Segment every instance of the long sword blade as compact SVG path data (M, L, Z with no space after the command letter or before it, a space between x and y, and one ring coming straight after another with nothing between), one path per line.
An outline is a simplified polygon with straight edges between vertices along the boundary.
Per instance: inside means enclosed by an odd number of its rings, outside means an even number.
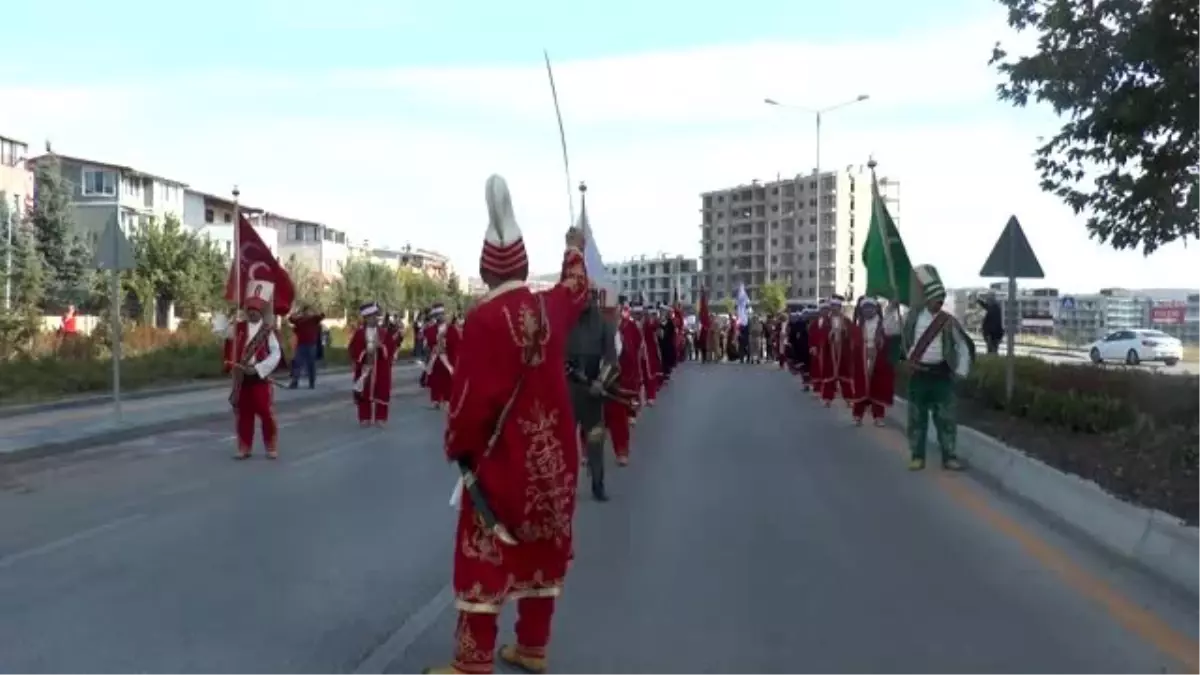
M574 226L576 222L573 194L573 183L571 179L565 131L551 65L547 50L543 51L559 130L566 181L566 187L570 212L570 226Z

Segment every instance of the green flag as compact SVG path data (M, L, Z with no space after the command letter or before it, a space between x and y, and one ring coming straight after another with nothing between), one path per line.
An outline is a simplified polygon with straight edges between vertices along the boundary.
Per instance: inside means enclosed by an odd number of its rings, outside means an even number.
M902 239L880 193L872 162L872 207L870 223L861 258L866 271L866 282L865 295L882 298L905 304L909 303L912 266Z

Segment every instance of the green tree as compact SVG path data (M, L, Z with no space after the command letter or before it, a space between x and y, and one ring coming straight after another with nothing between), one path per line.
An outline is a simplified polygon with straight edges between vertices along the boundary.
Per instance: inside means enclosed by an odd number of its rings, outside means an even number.
M1077 213L1086 212L1089 235L1118 249L1141 247L1145 255L1176 239L1200 236L1197 109L1200 103L1200 61L1198 57L1200 10L1195 0L1108 0L1099 3L1038 0L998 0L1008 8L1008 24L1019 31L1032 30L1039 34L1037 50L1029 56L1011 57L997 42L990 61L1007 80L998 86L998 98L1021 108L1031 100L1049 104L1066 123L1036 153L1042 188L1058 196Z
M18 225L13 232L10 308L0 312L0 359L6 359L23 350L28 350L41 327L42 305L46 289L44 264L37 250L36 239L28 228ZM4 231L5 238L0 243L0 256L4 255L7 244L7 231Z
M418 271L410 268L402 268L398 274L403 291L403 297L401 307L406 311L415 312L427 307L435 302L446 302L448 298L447 286Z
M777 314L783 311L786 306L787 298L787 286L778 282L766 282L760 288L759 292L761 309L768 314Z
M37 250L45 263L47 291L44 303L52 310L76 300L86 281L85 271L91 260L91 256L75 256L73 249L78 244L73 236L72 198L73 186L62 174L61 166L56 156L51 154L38 162L35 172L35 187L37 198L27 218L36 239Z
M374 301L387 310L401 306L404 292L398 276L392 267L363 258L352 258L341 264L341 277L332 284L330 293L331 307L350 316L356 316L358 308L363 302Z
M169 215L160 223L153 218L129 237L135 260L135 269L122 272L122 292L136 300L143 322L154 324L168 307L174 305L177 316L182 319L195 319L199 313L221 307L229 262L214 243L205 237L183 226L175 215ZM100 306L107 307L111 304L108 274L98 275L92 284L93 292Z
M293 253L283 265L295 287L298 304L309 304L323 311L329 308L330 301L329 286L322 275L317 272L305 262L298 259Z

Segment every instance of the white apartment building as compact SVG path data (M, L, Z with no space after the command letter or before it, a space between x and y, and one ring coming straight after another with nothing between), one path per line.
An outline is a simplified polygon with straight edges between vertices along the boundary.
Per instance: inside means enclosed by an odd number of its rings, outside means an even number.
M262 215L263 224L279 233L279 257L284 263L294 256L297 260L322 275L328 280L338 278L341 273L342 266L350 255L346 232L318 223L298 220L267 212Z
M861 263L861 251L871 217L871 173L865 165L854 165L807 176L799 175L766 183L758 181L701 194L702 281L710 290L713 301L733 296L743 282L752 299L757 299L760 287L769 280L787 286L789 298L810 302L838 293L855 298L865 286L865 271ZM899 213L899 181L880 177L881 192L895 217ZM817 248L818 238L821 250L819 263Z
M695 306L699 303L702 280L698 260L680 255L671 256L660 253L653 255L642 255L617 263L607 265L609 276L619 293L631 301L642 300L648 304L673 303L677 290L681 304Z
M34 174L26 164L28 153L28 144L0 135L0 203L4 204L4 212L19 217L27 211L32 205L34 186ZM0 223L0 236L6 236L8 223Z
M235 217L235 205L234 200L186 188L184 195L183 224L216 244L226 255L232 258L233 252ZM274 256L279 257L279 231L262 224L263 218L263 210L242 204L236 204L237 210L247 216L256 232Z
M73 220L78 234L93 240L101 234L115 212L123 231L130 234L153 219L161 220L170 215L183 218L185 183L122 165L57 154L48 153L28 160L26 164L34 170L40 165L57 160L61 176L72 191L72 204L75 211Z
M448 282L453 275L457 279L460 292L467 292L468 284L466 280L458 277L448 256L429 249L415 248L409 244L399 249L372 247L368 241L360 245L351 247L351 255L362 255L370 260L398 269L411 269L440 282Z

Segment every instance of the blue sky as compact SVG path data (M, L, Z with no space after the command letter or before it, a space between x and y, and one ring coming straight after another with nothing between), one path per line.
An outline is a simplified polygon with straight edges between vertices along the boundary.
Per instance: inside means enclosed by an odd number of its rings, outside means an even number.
M26 139L38 149L48 136L60 152L137 165L216 193L241 184L245 200L300 217L322 220L376 243L427 246L448 252L468 276L474 272L484 223L482 184L492 171L508 177L536 269L554 269L566 209L553 110L540 61L543 46L551 51L564 110L575 180L587 179L594 226L606 259L663 251L698 254L698 193L747 180L812 170L812 118L762 106L764 95L814 107L869 93L872 100L829 116L822 142L823 167L861 164L871 155L902 182L902 229L915 258L937 264L954 285L970 285L1010 212L1019 214L1053 284L1080 291L1104 285L1163 286L1191 284L1196 252L1175 245L1145 261L1137 252L1111 252L1086 239L1080 219L1038 190L1030 152L1055 122L1045 110L1015 110L994 100L995 74L985 66L994 40L1015 41L993 0L834 3L760 2L751 6L708 2L506 3L256 0L169 4L137 0L108 4L70 0L6 7L0 70L0 133Z

